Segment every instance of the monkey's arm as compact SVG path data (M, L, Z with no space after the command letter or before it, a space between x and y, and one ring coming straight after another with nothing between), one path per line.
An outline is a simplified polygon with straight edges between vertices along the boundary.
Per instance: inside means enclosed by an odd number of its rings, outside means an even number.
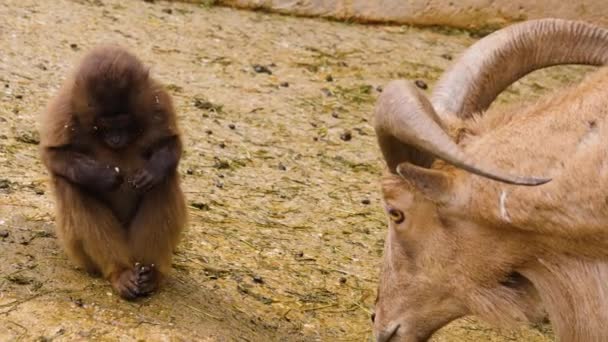
M62 177L73 183L91 190L100 191L109 191L114 189L120 185L123 180L120 172L113 167L103 164L82 152L75 151L68 146L58 147L46 147L43 153L43 161L52 174L56 176Z
M138 189L139 191L146 192L158 184L175 171L181 157L181 153L182 149L180 140L178 136L172 136L161 140L155 144L146 152L145 157L147 161L144 167L136 172L131 182L134 188Z

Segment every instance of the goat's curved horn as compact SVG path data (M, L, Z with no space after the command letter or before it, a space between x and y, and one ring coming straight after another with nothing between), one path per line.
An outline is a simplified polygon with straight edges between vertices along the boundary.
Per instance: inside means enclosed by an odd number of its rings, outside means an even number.
M496 168L475 163L451 140L442 127L436 113L427 98L412 85L402 80L389 82L377 100L374 124L380 147L390 170L394 173L398 164L405 161L411 161L415 154L419 158L416 164L420 165L421 160L426 163L432 162L433 156L440 158L453 165L478 175L511 184L524 185L539 185L550 181L550 179L527 177L523 177L507 174Z
M433 105L443 120L450 120L451 115L466 119L477 112L487 109L498 95L511 84L532 71L554 65L567 64L608 65L608 30L584 22L555 19L539 19L513 25L495 32L480 40L467 49L465 53L445 72L436 85L432 97Z

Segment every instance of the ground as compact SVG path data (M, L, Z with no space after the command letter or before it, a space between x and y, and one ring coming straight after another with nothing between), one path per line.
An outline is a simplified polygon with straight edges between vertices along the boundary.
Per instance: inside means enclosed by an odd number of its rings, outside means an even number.
M383 165L369 119L380 86L395 78L420 79L431 87L452 58L477 39L474 32L389 26L367 26L176 3L108 0L57 1L52 3L30 0L4 0L0 8L0 340L114 340L239 340L252 341L285 340L366 341L371 339L370 315L373 304L386 226L377 184ZM47 175L38 158L37 116L84 51L101 42L116 42L129 47L150 66L152 74L167 85L174 97L185 142L185 154L180 167L190 211L190 224L176 255L170 280L157 295L134 303L120 300L105 281L90 277L75 268L58 247L54 232L53 203ZM434 341L552 341L546 327L499 331L468 317L452 324L435 335ZM579 79L584 72L574 67L536 73L510 89L499 102L534 98L556 86Z

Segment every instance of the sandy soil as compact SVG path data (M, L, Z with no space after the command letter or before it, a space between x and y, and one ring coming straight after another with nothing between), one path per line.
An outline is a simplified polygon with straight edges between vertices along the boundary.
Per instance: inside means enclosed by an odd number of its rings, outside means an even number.
M3 0L0 7L0 340L142 340L283 340L368 341L371 337L369 317L374 298L385 228L377 183L383 164L368 120L379 86L394 78L421 79L431 85L456 54L476 40L469 33L450 30L422 30L405 27L365 26L175 3L108 0L56 1L54 6L36 0ZM117 42L130 47L151 67L154 75L167 84L174 96L186 142L186 152L180 168L191 210L191 223L176 256L170 282L156 296L136 302L121 301L103 280L91 278L74 268L58 248L53 229L53 206L46 176L37 154L36 118L82 52L100 42ZM467 317L438 332L434 341L551 341L547 327L498 331ZM539 72L514 86L500 101L514 101L522 93L528 100L564 83L578 80L583 73L581 68L563 68Z

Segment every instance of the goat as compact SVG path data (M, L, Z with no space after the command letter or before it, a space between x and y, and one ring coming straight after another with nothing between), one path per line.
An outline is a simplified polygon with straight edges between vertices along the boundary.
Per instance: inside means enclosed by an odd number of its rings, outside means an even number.
M471 46L438 81L430 101L411 84L403 80L391 81L378 98L374 113L374 126L387 169L381 182L386 211L389 217L380 281L374 316L374 331L377 341L425 341L436 331L453 320L468 314L474 314L491 323L504 326L539 320L548 315L559 341L608 341L608 330L604 325L608 318L608 135L608 68L600 68L579 84L550 95L528 106L499 111L486 111L496 97L512 83L534 70L560 64L604 65L608 63L608 30L582 22L554 19L541 19L513 25L487 36ZM453 137L458 130L470 133L457 143Z

